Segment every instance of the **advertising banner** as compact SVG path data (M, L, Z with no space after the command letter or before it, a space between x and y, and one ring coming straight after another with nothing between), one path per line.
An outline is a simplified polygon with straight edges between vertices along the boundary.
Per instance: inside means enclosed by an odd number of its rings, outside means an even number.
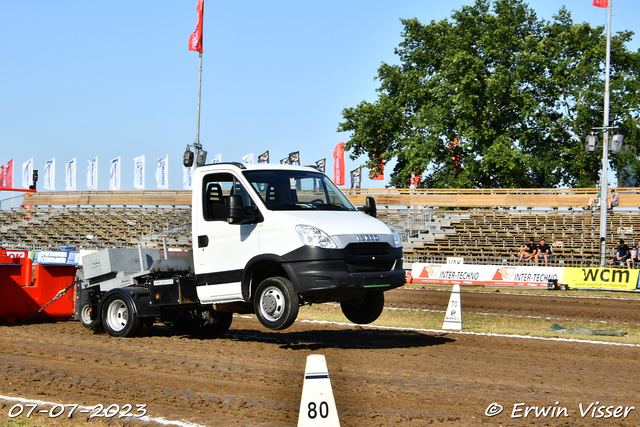
M562 283L566 284L571 288L587 288L629 290L633 290L638 288L638 281L640 270L635 269L617 268L608 268L596 267L588 268L566 267Z
M13 188L13 166L14 160L12 159L7 163L1 166L0 171L0 188Z
M32 158L22 164L22 187L25 188L29 188L29 186L33 184L33 158Z
M109 186L110 190L120 190L121 184L121 156L111 160L110 165L110 177Z
M168 189L168 155L164 155L158 159L157 164L156 176L157 186L158 189Z
M541 288L547 288L549 279L555 279L562 283L564 267L499 266L493 265L447 264L429 264L420 263L413 264L412 275L412 282L417 283L425 283L451 285L455 284L464 285L489 286L511 286Z
M97 155L94 159L88 160L87 177L87 188L91 190L97 190L98 186L98 158Z
M334 161L334 183L339 186L345 185L345 164L344 147L345 143L341 141L335 148L333 153Z
M43 188L49 190L55 190L55 158L50 160L45 163L44 170L44 183Z
M145 155L142 155L134 158L134 187L137 189L145 190Z
M76 158L74 158L65 164L65 191L76 191Z

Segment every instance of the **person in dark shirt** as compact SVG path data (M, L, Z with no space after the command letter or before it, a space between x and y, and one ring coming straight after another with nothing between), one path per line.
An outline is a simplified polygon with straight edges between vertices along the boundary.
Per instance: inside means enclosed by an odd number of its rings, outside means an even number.
M518 259L521 260L524 258L527 260L530 260L534 258L537 252L537 246L534 241L534 240L531 236L529 239L529 243L522 246L518 254Z
M551 247L545 243L545 239L541 237L537 252L535 256L535 263L536 267L538 264L538 260L541 256L544 260L545 267L546 265L547 267L549 258L551 258L552 254L551 251Z
M631 256L629 247L625 244L623 239L620 239L619 244L616 249L616 254L612 261L615 266L616 264L625 266L627 265L627 261Z

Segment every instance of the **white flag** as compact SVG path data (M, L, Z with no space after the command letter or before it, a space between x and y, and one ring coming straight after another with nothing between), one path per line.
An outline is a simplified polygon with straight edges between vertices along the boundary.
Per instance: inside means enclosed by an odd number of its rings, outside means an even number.
M70 191L76 191L76 158L74 158L66 164L65 167L65 190Z
M160 189L168 189L168 154L158 159L156 174L157 188Z
M121 156L111 160L110 165L110 181L109 186L110 190L120 190L121 180Z
M193 167L194 166L190 167L183 166L183 189L187 190L191 190L192 189L192 185Z
M253 164L254 162L254 153L250 153L242 157L242 163L245 164Z
M33 184L32 180L33 176L33 157L26 162L22 164L22 184L23 188L29 188L29 186Z
M50 160L45 163L44 172L44 189L51 190L55 190L55 158Z
M211 162L212 164L217 163L221 163L222 161L222 154L217 154L213 156Z
M94 159L88 160L87 179L87 188L91 190L98 190L98 159L97 155Z
M139 189L145 190L145 156L134 157L134 188Z

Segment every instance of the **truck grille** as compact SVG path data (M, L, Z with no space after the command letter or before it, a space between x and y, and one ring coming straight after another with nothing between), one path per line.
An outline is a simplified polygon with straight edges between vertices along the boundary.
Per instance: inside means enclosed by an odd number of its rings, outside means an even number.
M350 244L346 247L347 255L346 259L347 263L347 272L352 273L381 272L391 271L395 263L395 258L389 259L390 249L388 243L368 243L354 243ZM372 259L373 256L377 259Z
M372 256L389 255L389 245L386 243L350 243L346 248L350 256Z

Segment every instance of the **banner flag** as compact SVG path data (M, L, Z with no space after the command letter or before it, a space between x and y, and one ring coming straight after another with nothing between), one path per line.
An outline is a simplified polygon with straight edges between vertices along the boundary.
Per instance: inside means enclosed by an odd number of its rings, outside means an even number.
M300 156L299 151L294 152L290 153L289 154L288 158L289 160L287 164L300 166L301 165L300 160Z
M316 167L320 172L325 173L326 173L326 158L322 159L321 159L315 162L316 163Z
M377 174L376 175L375 169L371 169L369 175L370 179L373 180L384 180L384 160L380 159L378 156L374 155L372 159L373 163L377 163L379 167L381 172Z
M25 188L29 188L33 183L33 158L32 158L22 164L22 187Z
M109 186L110 190L120 190L121 184L121 156L111 160L110 165L110 182Z
M242 163L245 164L253 164L254 162L254 153L250 153L242 157Z
M213 156L212 157L211 164L220 163L222 163L222 154L217 154Z
M145 155L142 155L134 158L134 187L137 189L145 190Z
M363 168L359 167L350 172L351 178L351 188L354 189L360 189L361 187L362 169Z
M268 150L262 154L258 157L258 163L270 163L270 159L269 150Z
M416 189L421 182L421 174L412 173L409 182L409 188L412 189Z
M157 186L158 189L168 189L168 155L164 155L158 159L157 164L156 176Z
M607 8L608 6L608 0L593 0L593 6L599 7L602 8Z
M183 189L186 190L191 190L192 188L192 179L194 166L190 167L183 166Z
M288 157L284 157L286 158L281 159L280 163L283 164L290 164L289 161L290 163L290 158Z
M189 39L189 50L192 51L203 52L203 16L204 0L199 0L197 6L198 18L196 26L194 31L191 35Z
M14 160L12 159L7 163L1 166L0 173L0 188L13 188L13 164Z
M51 190L55 190L55 158L50 160L45 163L44 172L44 189Z
M344 147L345 143L341 141L335 148L333 153L334 161L334 177L333 181L337 186L345 185L345 174L344 165L345 161L344 156Z
M91 190L98 190L98 159L97 155L94 159L88 160L87 177L87 188Z
M76 158L73 158L72 160L65 164L65 191L76 191L76 167L77 165Z

